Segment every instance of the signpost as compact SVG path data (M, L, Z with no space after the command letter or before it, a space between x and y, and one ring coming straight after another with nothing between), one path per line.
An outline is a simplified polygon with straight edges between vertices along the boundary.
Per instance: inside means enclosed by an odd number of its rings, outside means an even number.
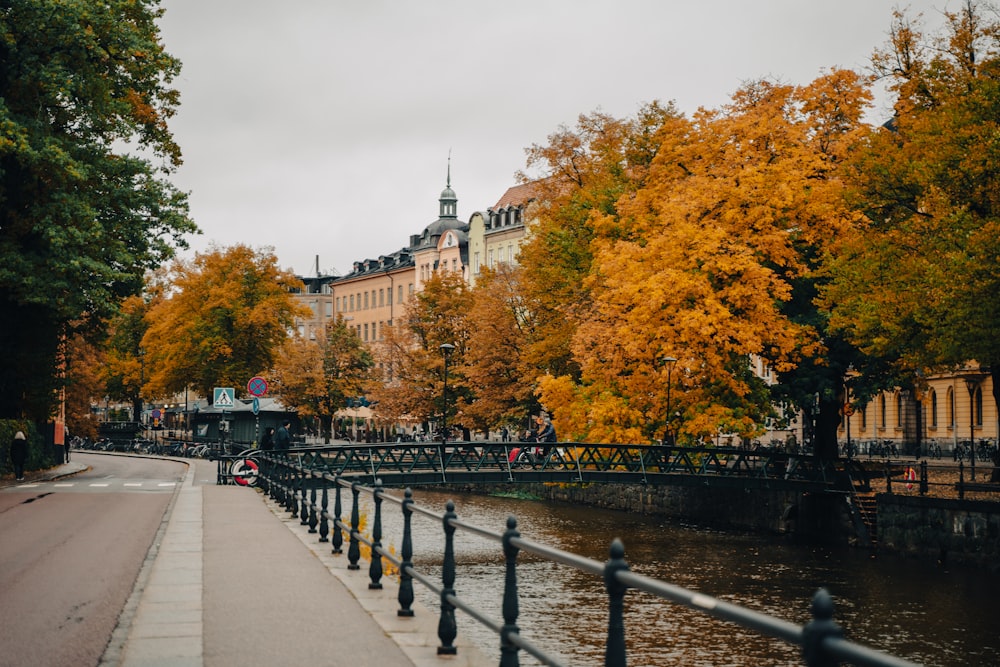
M260 376L254 376L248 381L247 388L249 394L253 396L252 411L255 416L255 439L258 443L260 439L259 413L260 407L259 397L261 397L267 392L268 386L266 379Z

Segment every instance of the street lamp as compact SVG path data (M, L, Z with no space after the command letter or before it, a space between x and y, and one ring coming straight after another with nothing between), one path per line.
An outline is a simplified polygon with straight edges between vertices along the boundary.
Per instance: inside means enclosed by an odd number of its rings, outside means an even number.
M975 471L976 453L974 434L975 420L975 394L980 382L984 379L985 375L981 372L973 372L964 375L963 378L966 384L970 398L970 449L971 481L975 483L976 477Z
M447 439L447 423L448 401L447 383L448 379L448 365L450 357L456 347L450 343L446 343L439 345L444 361L443 407L441 437L442 448L445 444Z
M668 375L667 389L666 422L663 440L664 444L672 446L673 442L671 435L671 421L672 417L671 406L671 396L672 370L677 361L675 357L667 356L662 359L662 364L666 366Z

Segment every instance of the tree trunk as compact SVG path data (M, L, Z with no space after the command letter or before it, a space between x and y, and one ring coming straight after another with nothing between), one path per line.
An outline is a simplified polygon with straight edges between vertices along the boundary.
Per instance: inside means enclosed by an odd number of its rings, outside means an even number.
M838 458L839 452L837 437L837 433L841 420L841 400L822 400L819 405L819 410L816 418L814 436L814 452L819 458L834 459Z

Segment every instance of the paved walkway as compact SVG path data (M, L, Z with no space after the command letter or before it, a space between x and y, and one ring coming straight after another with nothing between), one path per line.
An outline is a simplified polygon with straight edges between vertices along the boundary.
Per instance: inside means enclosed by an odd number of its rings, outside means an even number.
M329 543L319 544L318 537L257 489L215 485L215 463L191 459L184 482L176 491L100 665L104 667L216 667L290 664L395 667L481 667L497 665L459 635L456 656L437 656L437 613L414 602L415 617L401 618L396 615L398 586L395 577L382 577L383 590L369 591L367 565L350 572L346 555L332 556ZM27 475L31 480L54 479L83 471L87 466L73 462Z
M329 544L319 544L318 537L257 490L236 486L218 486L195 482L215 478L215 464L194 460L154 544L104 660L105 665L156 667L301 664L399 667L443 665L478 666L497 663L460 639L458 656L437 656L437 614L415 604L414 618L397 618L396 582L386 576L383 590L369 591L367 569L348 571L346 555L332 556Z

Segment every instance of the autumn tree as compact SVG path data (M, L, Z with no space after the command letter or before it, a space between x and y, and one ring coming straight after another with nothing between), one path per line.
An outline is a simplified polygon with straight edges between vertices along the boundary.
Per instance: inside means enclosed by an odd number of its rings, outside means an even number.
M101 371L104 366L104 355L103 350L78 332L67 340L65 406L66 425L71 436L94 438L97 436L97 425L90 408L96 399L103 398L106 394L103 375Z
M51 414L61 376L60 342L72 335L71 322L83 332L95 333L125 297L140 293L144 272L170 258L175 246L185 246L183 235L197 230L187 214L187 199L166 180L180 162L180 151L166 125L178 105L178 94L170 85L181 64L164 50L156 22L162 11L153 0L111 0L99 3L81 1L11 0L0 13L0 320L8 324L0 328L0 416L26 416L43 421Z
M832 309L832 326L872 354L897 359L900 373L912 382L918 370L952 370L974 360L992 373L995 400L1000 402L1000 255L996 252L1000 229L1000 151L996 139L1000 130L1000 23L987 3L965 0L958 11L944 13L945 25L937 34L924 35L920 19L896 12L888 44L873 55L874 71L896 95L893 120L872 136L851 161L855 202L866 214L868 222L833 266L834 282L824 294Z
M856 74L837 70L802 88L757 81L736 92L731 104L718 111L701 110L690 120L674 115L664 120L655 136L655 157L642 181L622 192L611 208L590 216L592 268L582 280L592 299L591 311L578 325L570 347L581 368L580 379L553 375L542 383L543 402L569 415L569 436L616 442L640 442L660 438L666 429L667 356L679 359L671 374L673 403L670 412L681 411L680 429L692 439L726 431L748 437L759 434L772 414L772 394L748 366L752 354L791 379L807 360L827 353L816 305L795 293L817 280L822 258L856 217L843 203L836 167L859 128L861 113L868 98ZM836 397L846 363L829 364L830 378L811 377L811 393L830 389L827 410L839 408Z
M106 362L102 374L107 396L114 400L132 403L133 420L139 421L141 417L143 397L143 385L147 377L145 370L145 352L142 342L150 323L148 316L152 308L153 295L148 294L141 296L133 296L125 299L118 313L112 320L109 326L108 336L104 343L104 357Z
M520 250L519 261L524 270L521 280L521 292L532 321L530 336L526 339L525 360L536 369L536 374L579 376L579 363L570 348L576 326L590 315L591 299L586 278L591 273L593 257L594 218L614 213L616 203L624 193L633 192L641 185L659 147L655 138L660 125L679 114L673 106L654 103L643 106L634 119L618 119L601 112L579 116L576 128L561 127L548 137L547 145L534 145L527 150L527 168L542 173L542 178L532 181L536 191L536 203L528 207L528 217L532 219L530 237ZM521 180L532 180L522 173Z
M472 291L471 306L466 315L469 334L468 348L463 358L462 373L468 385L475 388L473 399L464 401L461 409L464 417L479 430L486 430L512 422L521 422L539 407L533 392L536 374L524 360L524 345L531 337L531 314L525 304L520 285L521 268L507 263L502 263L493 269L485 268Z
M326 325L315 341L296 336L288 339L274 369L275 389L287 408L296 410L302 416L311 416L320 418L324 438L329 442L333 415L347 405L347 399L363 395L372 380L373 358L354 330L348 326L341 316Z
M244 244L198 253L192 261L178 261L172 268L169 292L163 300L152 308L148 316L149 327L142 340L145 356L146 389L151 397L172 395L189 386L206 396L211 396L215 386L244 387L249 379L272 368L279 350L293 327L296 317L308 317L309 310L296 302L291 290L303 288L301 282L290 272L279 268L271 249L254 250Z
M470 336L466 316L472 303L469 288L459 273L443 271L433 275L407 305L403 314L376 347L376 358L386 377L384 385L373 390L371 397L378 405L376 410L380 419L391 421L417 420L426 421L438 418L444 413L444 359L439 346L446 343L455 346L448 368L448 423L453 425L464 422L464 416L457 411L472 400L472 391L464 378L463 367Z

